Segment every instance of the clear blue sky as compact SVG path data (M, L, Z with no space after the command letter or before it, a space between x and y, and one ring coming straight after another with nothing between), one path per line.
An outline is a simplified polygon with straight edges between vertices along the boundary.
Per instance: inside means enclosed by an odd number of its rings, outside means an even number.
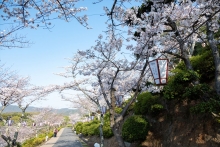
M75 19L70 22L66 22L61 20L56 20L52 21L52 24L55 25L53 29L49 30L40 28L36 30L26 29L17 32L17 34L25 35L27 40L34 43L27 48L17 48L0 50L0 57L1 63L5 63L7 67L12 66L12 70L17 71L19 75L24 76L30 76L32 84L40 86L46 86L52 84L61 84L65 82L69 82L64 78L53 74L65 71L60 67L68 66L69 64L65 58L69 58L73 56L77 49L88 49L96 43L94 42L97 38L99 34L106 30L105 22L108 18L105 16L100 16L100 14L104 14L103 6L107 6L111 8L113 1L109 0L105 0L102 2L94 5L93 2L99 0L87 0L78 4L78 6L87 7L88 11L87 12L89 19L89 26L93 28L88 30L79 24ZM53 93L46 98L49 100L34 103L35 106L61 108L67 108L71 106L69 102L62 101L59 94ZM4 25L0 25L1 29L3 29Z

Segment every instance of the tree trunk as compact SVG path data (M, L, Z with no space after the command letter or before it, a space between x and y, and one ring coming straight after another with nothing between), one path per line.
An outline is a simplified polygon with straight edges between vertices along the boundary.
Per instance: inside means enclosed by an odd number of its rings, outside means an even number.
M180 52L181 59L183 60L185 64L187 69L189 70L193 70L192 66L189 59L189 55L186 48L184 47L184 43L185 43L178 30L177 27L176 23L169 17L168 16L168 20L167 18L168 23L167 25L171 27L173 32L175 32L175 36L178 43L179 44Z
M115 137L117 141L118 145L117 147L126 147L123 139L120 133L120 131L119 124L118 124L114 122L115 124L114 123L113 127L111 127L112 130Z
M208 18L210 21L207 21L206 25L207 31L207 36L210 47L212 51L212 55L214 60L215 72L215 89L217 94L220 95L220 61L218 48L216 42L214 38L214 33L211 29L210 31L211 24L211 18Z
M116 89L112 88L110 93L111 101L111 107L109 108L110 110L110 124L111 130L112 130L115 137L117 141L118 145L117 147L125 147L124 141L121 136L120 133L120 126L119 128L121 120L117 120L117 117L115 112L116 102L115 94L115 90Z
M186 51L184 49L182 56L184 58L182 58L185 64L187 69L189 70L193 70L189 57Z

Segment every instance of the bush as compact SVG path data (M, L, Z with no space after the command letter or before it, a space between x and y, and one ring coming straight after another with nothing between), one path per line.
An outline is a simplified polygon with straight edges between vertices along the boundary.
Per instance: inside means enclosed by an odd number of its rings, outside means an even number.
M137 141L141 141L145 139L149 129L149 124L145 119L138 115L134 115L130 117L124 122L124 123L122 127L122 136L125 141L132 142Z
M33 145L34 138L31 138L27 140L22 144L22 147L29 147Z
M78 134L82 132L82 127L83 123L81 122L77 122L74 127L74 129L76 132Z
M210 47L205 48L201 47L202 49L201 53L199 55L193 56L190 59L190 61L192 65L194 71L197 71L200 76L200 81L201 83L208 82L213 79L214 79L215 71L214 62L212 54L209 48ZM185 64L182 62L180 62L177 66L176 68L183 70L186 70Z
M212 112L216 113L220 111L220 101L218 100L210 99L209 101L203 102L200 103L195 106L191 107L190 110L191 112L196 114L203 113L208 113Z
M23 141L22 147L31 147L38 146L44 142L45 141L46 133L41 133L43 134L39 134L38 137L34 137L29 139L24 142ZM53 131L51 130L52 131L48 132L47 136L50 138L53 137Z
M82 128L82 134L90 136L95 135L99 135L99 130L100 122L98 120L94 120L92 121L83 123Z
M15 122L13 123L18 123L21 119L21 117L19 116L13 116L11 119Z
M162 109L163 111L163 105L161 104L159 100L159 96L157 95L152 95L151 93L147 92L142 92L144 93L139 94L137 98L137 101L134 106L134 111L136 115L144 115L148 113L156 114L157 113L161 111Z
M193 85L192 84L193 82L199 80L199 74L196 72L189 70L184 70L176 69L172 71L175 74L172 76L170 76L168 81L167 85L164 86L163 90L163 94L164 98L169 99L181 99L184 94L187 90L186 88Z
M186 98L190 100L197 100L195 99L207 100L211 97L216 97L216 94L213 89L211 89L209 85L205 84L199 84L195 85L186 87L182 96L184 98Z
M115 107L115 112L119 114L122 112L122 108L120 107Z
M45 138L35 138L33 142L33 146L39 146L41 143L45 141Z
M108 118L108 121L104 121L103 130L104 139L105 138L109 138L113 136L113 133L110 127L110 121Z
M99 131L100 123L101 123L100 120L96 119L95 120L88 122L83 122L85 123L79 122L77 122L74 126L74 130L75 130L77 134L82 133L84 135L90 135L88 136L96 135L100 135L100 129ZM104 117L103 131L104 138L109 138L113 136L113 133L110 127L110 121L109 116L110 116L109 112L105 114Z

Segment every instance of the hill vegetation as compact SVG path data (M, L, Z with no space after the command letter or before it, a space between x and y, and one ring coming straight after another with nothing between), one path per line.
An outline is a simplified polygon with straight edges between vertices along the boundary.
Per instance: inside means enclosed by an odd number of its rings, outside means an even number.
M214 72L215 70L213 60L208 46L204 48L198 48L201 50L196 50L197 54L190 59L191 60L194 71L187 70L181 61L177 63L175 68L171 71L172 75L169 78L168 84L164 86L163 90L159 93L151 93L147 91L144 91L138 95L137 100L130 108L127 113L127 117L126 118L121 126L123 139L131 143L137 143L141 146L152 146L150 147L165 146L173 147L180 146L207 146L218 147L220 144L220 139L218 129L220 126L219 122L220 104L220 98L215 92L213 83L214 79ZM92 120L94 121L84 123L78 122L74 127L77 133L81 133L87 137L96 135L99 136L98 128L99 130L99 119ZM105 114L103 132L109 132L108 135L104 133L104 138L109 138L113 137L110 127L109 113ZM105 144L106 147L109 147L110 145ZM194 82L198 80L198 84ZM146 133L142 131L148 131Z
M73 114L78 113L78 110L76 109L60 108L62 109L52 109L52 111L58 114L66 115L70 115ZM4 109L3 113L7 113L18 112L22 112L21 110L18 106L14 105L10 105ZM29 106L26 111L27 112L39 112L40 110L41 109L37 107Z

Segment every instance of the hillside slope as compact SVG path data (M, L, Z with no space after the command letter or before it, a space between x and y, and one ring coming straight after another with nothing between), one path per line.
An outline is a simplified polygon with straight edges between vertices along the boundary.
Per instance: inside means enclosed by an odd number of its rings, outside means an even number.
M162 114L153 120L151 117L151 128L146 139L142 144L143 147L220 147L220 125L211 114L196 115L189 112L189 107L196 104L195 100L189 103L185 101L181 103L177 103L176 101L173 101L167 111Z
M73 109L64 108L60 109L53 109L54 112L58 114L68 115L73 114L78 112L78 111L77 109ZM4 113L19 112L21 112L21 110L18 106L14 105L9 105L11 106L6 107L4 111L2 112ZM26 111L27 112L38 112L40 108L31 106L29 106Z

